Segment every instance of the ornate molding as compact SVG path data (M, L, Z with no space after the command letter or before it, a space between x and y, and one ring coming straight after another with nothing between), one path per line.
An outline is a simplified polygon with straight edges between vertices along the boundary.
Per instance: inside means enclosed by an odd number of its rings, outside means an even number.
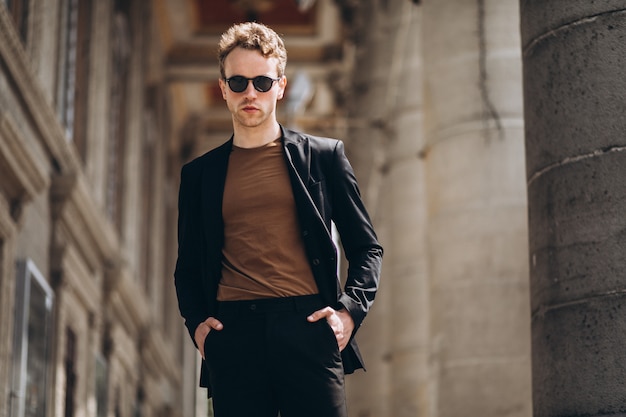
M50 154L51 158L58 164L60 172L65 173L77 171L80 167L79 159L74 149L67 141L63 130L58 120L41 89L38 80L30 68L29 59L15 30L11 19L4 7L0 7L0 59L5 63L9 76L14 82L16 90L25 103L25 107L33 121L36 129L40 134L42 143Z
M111 380L116 381L120 378L125 379L125 382L134 385L138 377L136 370L139 357L135 336L117 322L108 327L107 336L111 344L111 356L110 363L112 364L111 371ZM125 371L117 367L115 363L116 361ZM129 376L131 380L126 380Z
M16 228L14 220L10 214L10 208L9 204L4 197L0 194L0 240L9 239L14 236L16 232ZM2 267L0 263L0 268Z
M16 124L8 113L0 112L0 187L4 192L11 206L10 211L17 222L23 205L33 199L35 195L45 189L49 184L49 179L41 161L37 161L35 157L30 153L26 146L26 142L22 137Z
M97 278L94 273L90 270L82 257L76 247L69 245L61 247L57 245L52 251L51 264L51 268L59 273L63 290L70 290L76 297L86 310L96 313L99 311L101 296L101 287Z
M119 244L117 235L112 226L97 207L90 196L86 182L81 173L77 174L61 175L53 177L50 192L52 215L57 233L58 239L65 239L64 243L60 241L54 243L60 247L70 244L74 247L85 261L91 271L101 269L116 262L119 250Z
M110 319L120 323L129 334L138 334L150 321L150 310L145 292L136 282L127 267L123 265L117 265L108 270L105 277L105 301L111 315Z
M146 326L143 331L141 355L144 367L156 378L163 376L171 383L176 385L180 384L182 379L181 370L175 365L176 361L170 345L163 336L162 331L154 326Z

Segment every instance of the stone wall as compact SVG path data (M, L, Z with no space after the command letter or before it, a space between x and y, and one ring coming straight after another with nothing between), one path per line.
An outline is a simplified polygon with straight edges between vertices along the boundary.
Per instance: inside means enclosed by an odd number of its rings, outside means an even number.
M26 376L13 366L20 361L13 349L15 314L24 307L24 299L15 295L23 277L18 275L18 262L27 260L40 271L46 285L53 289L50 335L28 334L26 338L31 346L44 343L43 337L49 337L45 381L36 382L40 390L47 384L44 406L35 415L99 417L107 415L159 417L182 414L183 372L191 373L186 379L195 379L196 367L183 369L184 357L181 340L186 336L174 301L172 275L175 244L171 234L175 226L175 198L170 197L177 174L168 147L167 113L157 120L149 113L145 95L151 87L155 103L165 100L165 88L158 88L163 79L144 79L145 61L160 49L148 41L154 32L150 2L130 1L125 12L133 32L128 45L132 53L128 66L128 82L124 87L124 140L116 155L111 155L111 85L114 75L111 50L115 41L121 41L115 32L115 1L75 1L28 2L26 39L5 4L0 2L0 417L17 416L15 382ZM82 137L70 137L60 117L64 104L59 97L72 67L64 61L71 18L66 12L72 3L85 8L89 21L82 21L88 55L75 54L86 78L87 100L76 105L86 106L86 128ZM120 227L107 213L109 161L113 156L124 169L119 205L124 226ZM31 392L26 394L28 401L35 402ZM84 153L78 147L79 141L87 149Z
M625 415L626 405L622 385L625 357L623 308L626 273L626 139L625 95L626 87L626 9L623 1L588 2L584 1L552 2L522 1L521 6L521 24L523 44L527 182L528 186L531 271L533 382L534 415L538 417L569 415Z
M370 1L352 5L356 59L352 97L349 152L386 251L379 299L358 336L364 351L369 371L349 379L350 406L355 416L531 416L529 316L526 205L520 47L517 1L442 2Z

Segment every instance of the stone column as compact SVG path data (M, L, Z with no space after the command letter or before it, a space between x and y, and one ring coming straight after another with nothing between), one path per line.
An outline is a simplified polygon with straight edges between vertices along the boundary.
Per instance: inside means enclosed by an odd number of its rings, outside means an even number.
M424 48L426 146L425 150L428 206L429 271L431 278L432 401L434 415L441 417L464 416L499 417L504 415L519 417L531 415L530 381L530 349L527 250L527 217L525 177L518 3L513 0L442 1L424 0L422 13Z
M375 7L375 1L363 1L348 12L354 17L351 27L356 57L353 70L349 77L351 81L348 91L348 131L345 138L346 152L355 171L365 204L371 216L382 245L386 246L385 238L387 225L383 217L386 206L382 187L386 154L385 147L389 139L381 124L380 102L375 99L384 96L385 86L387 82L386 69L382 62L388 62L389 56L384 54L387 40L384 33L387 15ZM358 417L385 417L390 415L389 393L390 389L389 356L389 331L388 320L390 303L388 273L384 271L380 289L377 295L373 308L356 337L365 360L366 373L359 371L346 379L349 414ZM383 271L387 264L384 259Z
M110 37L112 20L110 11L112 0L93 2L91 20L98 23L92 27L90 50L100 52L91 54L89 68L88 114L87 133L88 141L87 152L84 170L90 186L92 197L100 209L106 207L107 152L109 139L111 135L108 120L110 105L110 90L111 86L110 55L111 41Z
M524 84L531 279L533 391L535 417L583 415L595 416L626 415L626 400L623 384L626 359L626 322L624 318L626 299L626 107L626 5L620 0L593 2L583 0L543 2L526 0L521 2L521 24L523 44Z
M15 291L15 261L14 252L16 227L10 215L10 207L4 199L0 196L0 319L2 323L0 330L0 416L4 417L9 416L10 403L12 387L11 380L11 373L13 344Z
M425 243L425 207L423 163L419 156L423 143L421 110L423 93L422 89L420 7L409 1L361 2L355 24L358 33L355 38L357 60L355 67L349 141L349 151L369 208L373 215L385 252L381 286L374 309L359 337L367 361L368 373L350 385L351 410L356 416L423 417L428 415L429 342L428 283Z
M383 187L389 191L389 236L386 255L385 275L391 296L390 315L388 319L390 334L390 346L389 355L391 368L390 417L430 417L430 336L429 332L430 312L430 286L429 282L426 240L427 203L425 185L425 169L421 151L424 147L423 110L423 80L421 8L410 1L395 1L390 9L390 27L387 45L393 55L389 63L382 62L387 69L387 89L384 97L387 116L383 118L389 125L391 135L388 142L387 173Z

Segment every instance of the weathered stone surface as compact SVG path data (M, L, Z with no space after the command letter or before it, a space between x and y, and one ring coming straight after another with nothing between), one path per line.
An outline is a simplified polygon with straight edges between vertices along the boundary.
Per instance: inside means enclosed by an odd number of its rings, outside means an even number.
M533 406L535 417L578 416L626 416L626 397L623 392L624 358L624 332L623 307L626 282L624 251L626 247L626 129L625 76L626 11L621 1L558 1L552 2L522 1L522 34L524 41L524 85L529 218L532 315Z
M517 94L521 89L520 39L510 28L516 25L516 2L474 2L424 2L424 41L426 155L429 273L431 285L431 360L433 401L437 416L530 416L531 409L530 345L528 341L530 328L527 273L526 196L522 119L522 103Z
M626 247L626 152L612 152L578 162L564 165L547 172L529 186L529 228L533 231L530 235L532 302L533 311L559 304L573 302L585 298L623 290L625 285L626 258L624 254Z
M533 356L533 396L535 417L570 416L623 416L626 412L626 402L624 392L623 380L626 373L626 351L623 347L626 324L624 317L626 305L624 293L589 298L576 303L561 305L534 317L532 342Z
M626 77L623 70L626 66L626 11L598 16L580 23L562 28L531 45L524 53L524 86L527 147L527 174L530 179L540 171L565 160L598 152L620 146L626 146L626 102L623 95L626 90Z

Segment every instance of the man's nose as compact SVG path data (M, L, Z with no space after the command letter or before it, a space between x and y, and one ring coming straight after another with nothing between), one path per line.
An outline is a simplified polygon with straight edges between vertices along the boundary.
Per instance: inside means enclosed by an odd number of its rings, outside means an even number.
M256 97L258 92L257 91L254 87L253 82L252 80L248 80L248 82L246 88L243 93L246 95L244 96L252 97Z

